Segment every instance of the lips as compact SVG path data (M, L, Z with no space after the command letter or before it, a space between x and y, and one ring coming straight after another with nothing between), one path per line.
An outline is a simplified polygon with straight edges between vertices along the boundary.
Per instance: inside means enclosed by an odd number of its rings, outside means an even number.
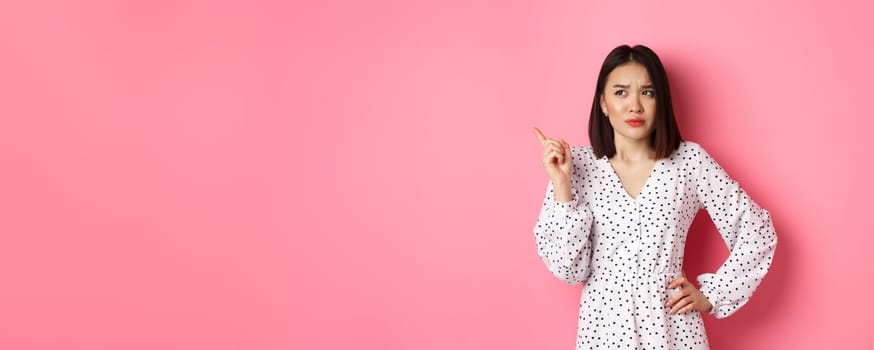
M625 121L627 124L633 127L640 127L644 125L644 120L642 119L630 119Z

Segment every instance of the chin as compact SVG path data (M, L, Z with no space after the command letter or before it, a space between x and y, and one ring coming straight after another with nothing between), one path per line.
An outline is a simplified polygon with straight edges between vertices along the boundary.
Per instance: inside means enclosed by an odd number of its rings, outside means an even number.
M635 130L630 130L630 131L623 133L622 133L624 137L628 138L628 139L636 141L647 140L649 139L653 131L651 130L647 131Z

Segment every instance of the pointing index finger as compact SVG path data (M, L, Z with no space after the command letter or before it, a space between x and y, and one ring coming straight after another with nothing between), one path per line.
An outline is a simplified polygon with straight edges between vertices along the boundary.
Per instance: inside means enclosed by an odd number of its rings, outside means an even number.
M546 138L543 134L538 128L534 127L534 131L535 131L537 137L541 144L543 144L546 142Z

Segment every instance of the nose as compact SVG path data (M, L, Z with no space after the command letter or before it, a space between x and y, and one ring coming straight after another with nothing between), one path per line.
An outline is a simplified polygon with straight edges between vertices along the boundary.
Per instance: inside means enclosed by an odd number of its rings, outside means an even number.
M643 108L639 96L633 96L630 102L629 108L630 112L635 113L641 113L643 112Z

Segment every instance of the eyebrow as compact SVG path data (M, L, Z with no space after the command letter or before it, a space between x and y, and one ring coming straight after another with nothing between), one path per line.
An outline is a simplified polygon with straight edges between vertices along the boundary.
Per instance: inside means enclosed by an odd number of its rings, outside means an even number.
M615 84L611 87L618 88L627 89L631 86L629 85ZM648 84L640 86L645 89L649 89L653 88L653 84Z

